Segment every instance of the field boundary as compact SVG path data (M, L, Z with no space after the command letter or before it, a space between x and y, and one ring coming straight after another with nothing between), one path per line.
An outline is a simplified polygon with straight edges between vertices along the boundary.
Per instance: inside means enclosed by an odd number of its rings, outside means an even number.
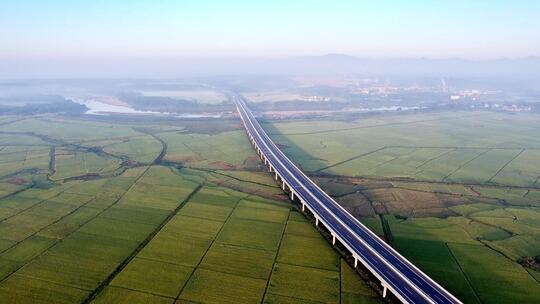
M444 177L443 177L441 181L443 182L447 180L450 176L454 174L467 165L476 159L489 152L491 150L489 149L485 149L485 151L479 153L475 156L467 161L458 166L455 170L452 171Z
M371 154L379 152L387 148L387 146L383 146L383 147L370 151L357 155L339 162L331 164L332 165L315 170L315 172L319 172L333 167L338 166L347 162L358 159L362 157L367 156Z
M464 272L462 267L458 260L455 256L451 248L449 247L447 242L445 242L446 247L450 253L450 254L455 262L458 266L461 272L465 278L467 282L467 283L473 292L475 296L479 303L483 303L478 295L478 294L472 283L471 283L469 278L465 272Z
M76 232L85 225L118 203L134 186L146 173L150 167L149 165L134 181L122 195L112 203L108 206L92 217L90 218L70 233L66 235L63 239L58 241L54 243L39 254L32 258L27 261L20 266L13 270L10 274L3 278L0 282L7 280L10 276L17 272L18 270L27 265L37 258L41 257L43 255L47 252L52 248L60 243L65 239L71 235Z
M430 158L423 162L419 165L414 168L417 169L418 169L426 165L431 162L436 160L452 152L458 150L455 148L450 148L452 149L448 149L448 151L446 151L434 157ZM445 149L447 148L442 148Z
M243 197L238 199L235 204L233 209L230 212L220 228L201 257L198 262L193 268L189 276L186 280L185 283L180 290L174 299L176 304L180 299L180 297L185 288L197 270L204 259L206 255L210 249L214 244L216 240L219 236L228 220L229 220L237 207L240 201L249 198L250 194L247 194ZM212 270L210 271L214 271L216 270Z
M184 206L205 184L199 184L187 197L182 200L176 208L171 212L169 214L143 241L124 259L106 279L102 281L94 291L90 293L82 303L89 303L97 297L112 281L135 257L162 229Z
M285 224L282 231L277 250L276 250L270 273L267 279L267 280L264 292L262 297L262 301L260 302L264 302L265 297L266 299L266 294L268 293L268 289L270 285L270 283L278 258L286 231L289 222L291 211L292 213L292 206L289 210Z
M500 168L497 171L494 175L489 178L487 182L489 183L508 165L513 161L519 157L526 149L520 149L522 150L518 153L512 158L508 161Z

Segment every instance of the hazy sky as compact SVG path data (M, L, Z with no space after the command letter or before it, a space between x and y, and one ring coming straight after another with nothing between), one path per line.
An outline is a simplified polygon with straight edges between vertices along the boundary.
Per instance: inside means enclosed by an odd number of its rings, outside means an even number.
M457 57L479 59L509 57L540 56L540 1L483 0L377 1L293 1L205 1L157 0L147 1L125 0L77 0L56 1L48 0L0 0L0 59L73 58L97 57L104 58L142 58L243 57L279 57L339 53L369 57L425 57L436 58Z

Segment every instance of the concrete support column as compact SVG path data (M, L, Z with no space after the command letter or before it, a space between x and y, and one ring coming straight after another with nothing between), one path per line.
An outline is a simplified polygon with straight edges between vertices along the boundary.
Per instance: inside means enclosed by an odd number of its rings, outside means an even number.
M276 171L275 175L275 179L278 180L278 174Z
M336 236L334 235L332 235L332 244L335 245L336 241Z
M302 210L304 213L305 209L305 203L302 202Z
M294 193L295 192L291 191L291 200L294 201L295 197L294 198Z
M355 256L354 261L354 267L356 268L358 264L358 260Z
M387 286L383 284L383 298L385 298L387 293Z
M316 225L317 227L319 223L319 219L317 216L316 218Z
M286 188L286 186L285 181L284 183L283 181L282 188L284 192Z

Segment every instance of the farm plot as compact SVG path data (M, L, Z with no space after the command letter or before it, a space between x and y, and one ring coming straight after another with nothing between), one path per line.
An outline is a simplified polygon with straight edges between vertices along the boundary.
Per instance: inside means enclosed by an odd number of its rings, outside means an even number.
M31 118L23 121L16 122L5 126L0 126L0 131L13 132L36 133L55 139L73 143L83 141L114 138L130 136L141 135L129 126L112 123L103 123L80 120L61 119L49 118Z
M264 298L265 303L304 301L317 301L338 304L340 297L341 272L347 272L346 286L359 286L358 290L349 288L344 296L344 301L362 298L374 303L379 301L375 294L344 264L332 248L300 214L291 211L290 205L207 184L193 196L179 211L112 281L95 299L94 303L107 303L125 295L132 301L167 303L178 301L209 303L260 303ZM311 284L289 285L301 277L303 281L308 274ZM302 256L302 252L311 254Z
M522 153L523 150L505 149L492 149L472 160L451 174L446 178L450 181L465 183L484 183L491 182L505 166L511 162Z
M495 228L491 225L482 225L482 222L475 224L467 220L458 218L450 218L445 220L425 218L425 219L389 220L393 235L396 248L428 274L457 294L466 302L496 302L496 297L503 302L510 301L516 293L529 294L527 290L536 290L540 287L521 266L497 252L490 249L474 238L493 240L487 243L502 247L514 238L501 229ZM509 286L508 281L515 276L517 281L522 281L524 285L513 284ZM499 286L497 293L493 294L487 286L495 286ZM512 275L508 277L501 275L507 272ZM478 262L467 262L473 258ZM501 222L506 221L501 216ZM489 283L484 282L489 277ZM523 296L524 301L528 296ZM473 214L482 214L483 212ZM493 216L489 219L493 220ZM533 244L530 248L534 248Z
M17 173L26 171L31 172L47 172L49 165L49 154L50 148L47 146L4 146L7 147L0 152L0 177L11 177L18 174Z
M156 159L156 158L160 153L162 148L161 143L154 138L148 135L142 135L144 136L132 137L127 140L119 143L114 143L105 147L104 151L115 155L124 156L134 161L145 164L149 164Z
M151 136L137 131L140 126L128 123L84 121L78 127L76 119L42 117L28 120L30 126L17 122L0 128L0 162L21 164L26 161L30 165L7 170L18 174L0 179L0 192L5 191L6 197L0 199L0 297L26 304L42 301L78 302L95 297L94 303L177 303L190 302L217 303L336 303L379 302L379 298L354 272L303 216L293 210L270 176L262 172L253 172L260 164L243 131L230 122L225 133L198 122L150 122L144 126L167 143L167 153L159 165L149 165L159 154L162 144ZM437 113L368 118L349 122L327 121L315 124L311 121L267 125L289 156L309 170L318 170L321 185L381 236L390 235L396 248L466 302L493 302L496 298L482 282L499 285L502 292L535 290L533 275L513 261L524 255L537 255L538 231L534 208L540 201L540 191L535 188L535 152L540 146L540 141L529 136L531 128L504 115ZM52 181L46 178L51 144L56 146L56 153L73 154L74 159L65 161L58 157ZM92 180L58 181L53 179L97 172L105 174ZM522 283L522 287L508 284L496 265ZM123 161L107 168L107 152L113 161L119 155ZM83 154L93 154L100 159L87 158L84 169ZM389 223L383 231L379 214ZM522 297L522 301L537 301L534 297ZM471 261L479 255L485 263ZM1 132L25 132L15 136ZM364 175L360 178L332 175ZM275 133L290 127L287 134ZM42 166L30 163L42 159ZM40 170L18 172L20 168Z
M165 159L172 162L176 162L185 163L190 166L195 167L202 167L216 169L230 169L242 167L245 160L253 156L249 142L246 137L244 131L234 131L230 132L224 132L213 135L201 134L165 133L159 134L168 145L168 150Z
M68 286L77 290L82 290L86 296L114 271L166 217L173 205L178 205L196 185L162 167L153 167L129 170L122 176L110 179L113 183L98 181L94 188L89 181L90 187L77 189L73 186L70 193L64 192L55 196L40 194L48 200L38 202L26 211L0 224L7 229L11 229L9 237L14 243L0 254L2 261L8 261L7 267L3 267L1 286L12 286L11 282L21 276L39 280L60 286ZM133 203L133 196L142 191L162 202L157 208ZM167 186L161 186L154 184L164 178L178 185L172 190ZM39 289L26 291L30 298L38 294ZM12 287L8 290L2 289L5 293L18 294L17 290ZM95 189L95 194L88 194L89 189ZM75 194L79 189L85 194ZM18 224L13 224L15 220L22 221ZM118 183L122 179L126 180Z
M518 264L520 258L539 255L538 207L540 203L540 192L538 182L540 174L540 140L536 135L540 127L538 115L471 112L466 113L442 112L376 116L344 121L329 120L283 121L263 124L292 160L318 176L320 185L331 193L344 206L376 230L381 224L371 216L383 215L390 225L383 232L399 250L467 302L499 302L509 301L515 293L528 294L528 288L538 290L538 280L530 280L535 272ZM459 259L467 259L471 251L483 256L492 255L505 266L500 270L495 262L471 264L464 268ZM524 282L522 288L508 283L498 271L506 269L506 265L512 268L508 277L521 268L518 280ZM498 291L490 293L475 271L489 278L489 286L498 286ZM531 302L526 296L519 296L520 301ZM335 180L349 187L333 185ZM452 258L456 261L451 265L444 264ZM500 296L505 291L509 296ZM424 248L417 253L416 248Z
M55 172L51 177L52 179L57 180L90 174L109 174L120 167L120 159L103 157L91 152L77 152L58 149L55 155Z
M491 303L513 303L517 302L526 303L534 303L540 301L540 286L528 272L524 268L493 251L484 246L459 244L449 244L448 246L482 302ZM498 288L493 288L493 286L498 286Z
M492 179L492 182L503 185L512 185L530 187L538 187L537 181L540 174L540 169L537 165L540 160L540 150L525 150Z
M533 185L538 175L530 164L535 161L540 142L537 138L530 136L532 129L537 128L537 120L526 115L517 119L505 114L485 113L444 113L438 113L373 117L348 122L332 121L295 121L263 125L276 141L284 146L284 151L296 162L309 171L313 171L330 166L325 172L338 175L409 176L414 173L418 179L439 181L457 174L453 181L481 181L504 182L513 185ZM416 149L409 154L394 149ZM519 177L514 181L510 176ZM500 168L499 174L495 175Z

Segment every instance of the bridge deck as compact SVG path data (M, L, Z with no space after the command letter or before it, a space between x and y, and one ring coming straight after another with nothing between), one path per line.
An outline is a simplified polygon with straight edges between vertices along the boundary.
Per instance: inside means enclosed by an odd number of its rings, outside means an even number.
M321 222L341 244L348 249L357 262L358 260L380 280L385 290L389 290L404 303L461 303L461 302L392 248L344 209L340 205L321 189L284 155L268 136L254 117L240 96L233 96L238 111L248 134L252 142L264 160L289 189L292 196L296 196L304 206L308 208L314 215L317 222Z

